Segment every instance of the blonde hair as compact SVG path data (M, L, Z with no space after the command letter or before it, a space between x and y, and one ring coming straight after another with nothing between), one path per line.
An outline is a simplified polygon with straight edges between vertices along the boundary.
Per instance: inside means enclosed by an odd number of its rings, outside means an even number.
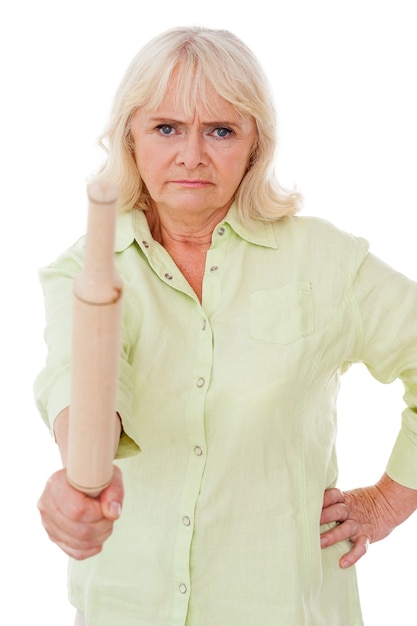
M271 220L287 215L293 215L301 206L301 196L296 192L288 192L279 185L275 177L273 166L276 148L276 117L269 86L263 71L254 55L242 41L230 32L197 27L173 28L159 35L142 48L131 63L117 91L107 129L100 138L100 145L107 151L107 159L95 179L105 179L117 185L120 193L120 211L128 211L135 208L146 210L149 206L149 195L136 166L130 132L131 117L136 109L143 106L157 109L164 97L174 69L178 88L176 93L177 101L186 113L194 111L197 98L210 110L210 90L214 91L233 106L241 115L253 118L257 129L257 140L251 156L248 168L235 194L235 199L241 219L253 218Z

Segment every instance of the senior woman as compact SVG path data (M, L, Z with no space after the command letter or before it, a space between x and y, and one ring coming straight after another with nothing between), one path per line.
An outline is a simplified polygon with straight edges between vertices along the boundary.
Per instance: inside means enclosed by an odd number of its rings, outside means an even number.
M70 556L69 597L78 611L77 621L92 626L361 626L362 622L354 564L365 552L368 543L383 538L417 508L417 285L369 254L367 243L318 219L298 217L299 195L283 191L274 178L272 164L276 145L274 112L268 85L254 55L230 32L198 28L175 28L155 38L136 56L119 88L106 135L107 160L97 178L115 183L121 192L115 259L125 287L115 444L116 455L114 481L96 500L71 488L62 469L50 478L39 501L43 523L51 539ZM336 401L341 374L354 362L364 362L374 377L385 383L401 377L406 389L402 426L384 474L377 485L344 493L337 490ZM40 274L47 308L48 360L35 385L38 407L57 439L65 465L69 379L72 282L83 262L83 238Z

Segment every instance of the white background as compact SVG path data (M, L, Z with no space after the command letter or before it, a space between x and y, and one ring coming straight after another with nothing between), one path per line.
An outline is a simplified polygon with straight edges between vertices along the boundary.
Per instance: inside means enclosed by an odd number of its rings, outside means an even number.
M324 217L345 230L370 239L372 251L409 276L417 278L416 226L417 104L416 66L417 50L415 3L411 0L317 0L197 1L178 0L164 4L126 0L12 1L0 10L1 115L0 122L2 227L1 231L2 321L1 327L3 423L1 442L1 541L2 583L1 622L14 626L37 623L47 626L72 626L73 612L66 601L66 557L46 538L35 506L47 476L60 466L57 452L33 405L32 382L44 361L42 297L36 271L70 245L84 231L86 215L85 180L102 160L95 142L106 121L115 89L133 55L148 39L171 26L195 24L232 30L254 50L272 80L279 116L280 150L276 168L283 185L296 184L305 197L304 213ZM347 488L374 483L382 473L400 423L402 385L381 386L359 365L345 375L340 398L340 487ZM417 515L381 543L372 545L358 570L366 626L416 625L415 603L417 546L414 539L417 529Z

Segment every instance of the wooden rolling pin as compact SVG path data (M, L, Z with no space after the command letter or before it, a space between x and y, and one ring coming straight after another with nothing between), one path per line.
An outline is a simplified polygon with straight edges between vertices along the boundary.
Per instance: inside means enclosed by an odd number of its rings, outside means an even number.
M113 473L113 462L115 450L116 406L122 299L122 282L115 269L114 254L114 245L118 195L117 188L112 185L101 183L93 183L87 187L88 201L88 220L84 267L74 280L71 377L71 394L70 399L67 468L67 477L72 486L92 497L96 497L111 481Z

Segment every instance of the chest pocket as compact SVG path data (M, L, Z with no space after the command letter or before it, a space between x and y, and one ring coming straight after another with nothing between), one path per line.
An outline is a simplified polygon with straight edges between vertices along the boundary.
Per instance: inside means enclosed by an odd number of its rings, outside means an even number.
M313 333L313 309L312 286L310 282L298 281L273 290L262 290L252 293L250 297L250 334L252 338L272 343L288 344Z

